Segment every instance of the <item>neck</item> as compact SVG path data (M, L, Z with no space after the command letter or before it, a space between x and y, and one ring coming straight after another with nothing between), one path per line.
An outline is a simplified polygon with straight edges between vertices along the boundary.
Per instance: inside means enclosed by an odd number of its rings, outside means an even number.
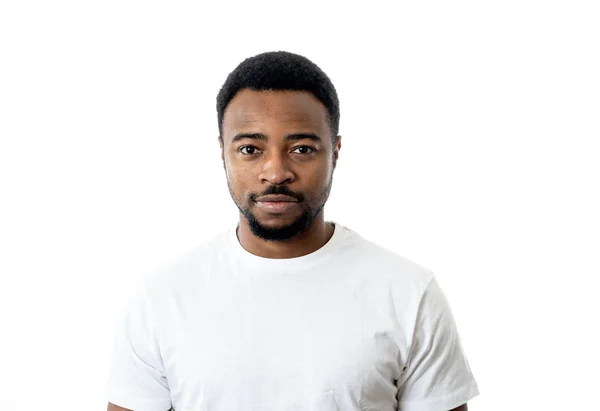
M323 213L321 213L313 222L309 229L297 237L287 242L279 242L267 241L257 237L252 233L246 220L243 216L240 216L240 223L237 232L237 236L242 247L252 254L266 258L279 259L294 258L306 255L316 251L322 247L329 241L333 234L334 228L333 224L325 222Z

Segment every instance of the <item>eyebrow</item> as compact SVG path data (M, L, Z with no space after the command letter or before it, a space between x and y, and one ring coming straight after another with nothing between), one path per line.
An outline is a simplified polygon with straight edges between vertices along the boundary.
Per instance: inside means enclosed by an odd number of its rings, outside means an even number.
M322 139L317 135L313 133L298 133L294 134L290 134L285 136L284 141L288 142L291 141L296 141L306 139L308 139L318 143L322 143ZM251 139L265 141L265 142L269 140L267 136L261 133L239 133L234 136L231 142L231 144L239 141L243 139Z

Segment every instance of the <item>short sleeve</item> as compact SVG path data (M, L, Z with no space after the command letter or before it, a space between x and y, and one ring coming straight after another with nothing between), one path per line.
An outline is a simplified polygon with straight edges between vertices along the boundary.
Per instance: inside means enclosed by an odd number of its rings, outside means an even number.
M171 407L170 392L168 382L166 378L154 328L150 301L148 297L146 281L141 281L137 288L131 295L125 310L120 316L116 329L110 370L107 388L108 401L118 406L136 411L168 411Z
M461 345L459 334L448 302L434 276L429 283L421 299L417 315L414 333L406 371L398 382L398 398L400 411L447 411L466 403L480 393Z

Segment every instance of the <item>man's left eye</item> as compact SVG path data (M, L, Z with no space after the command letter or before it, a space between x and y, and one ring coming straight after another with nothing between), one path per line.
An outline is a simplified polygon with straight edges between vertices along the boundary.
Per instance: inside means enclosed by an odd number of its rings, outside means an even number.
M306 149L311 151L306 152L302 152L299 154L309 154L317 151L313 148L308 146L298 146L294 151L298 150L299 149Z

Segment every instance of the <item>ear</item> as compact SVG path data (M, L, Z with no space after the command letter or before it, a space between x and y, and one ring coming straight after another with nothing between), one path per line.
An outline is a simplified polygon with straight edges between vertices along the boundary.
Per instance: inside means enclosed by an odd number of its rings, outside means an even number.
M218 141L220 146L221 152L221 158L223 162L224 160L224 148L222 138L223 137L219 135L218 137Z
M342 137L341 135L337 137L337 143L333 153L333 165L335 169L335 165L336 166L339 154L339 150L341 149L341 141Z

